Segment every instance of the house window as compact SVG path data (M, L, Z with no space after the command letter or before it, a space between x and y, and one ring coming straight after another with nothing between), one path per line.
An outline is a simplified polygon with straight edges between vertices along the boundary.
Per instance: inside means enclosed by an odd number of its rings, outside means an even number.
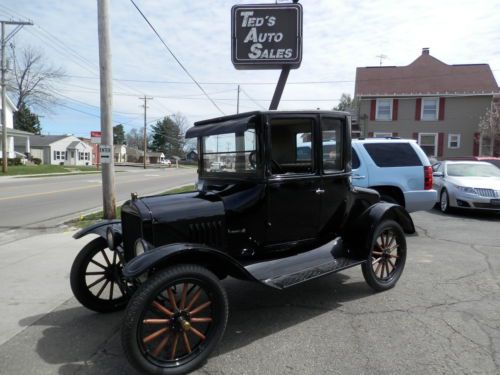
M456 149L460 148L460 141L461 135L459 134L449 134L448 137L448 148L451 149Z
M90 153L89 152L85 152L84 154L85 156L85 160L88 160L86 161L90 160Z
M393 100L391 99L377 99L376 102L376 120L383 121L390 121L392 118L392 106Z
M428 121L433 121L438 119L439 106L439 102L438 98L423 98L422 101L422 105L421 120Z
M393 133L391 132L374 132L374 138L389 138L393 136Z
M65 160L66 158L66 152L64 151L54 151L54 160Z
M423 149L427 156L436 156L437 154L437 148L438 134L436 133L419 133L418 138L418 143L422 149Z

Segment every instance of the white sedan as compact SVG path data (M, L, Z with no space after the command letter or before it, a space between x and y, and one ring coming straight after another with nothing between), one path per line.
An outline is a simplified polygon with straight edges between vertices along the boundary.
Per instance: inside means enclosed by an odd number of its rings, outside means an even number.
M433 165L433 187L437 190L439 207L442 212L448 212L451 207L470 209L500 211L500 169L487 162L469 161L442 161Z

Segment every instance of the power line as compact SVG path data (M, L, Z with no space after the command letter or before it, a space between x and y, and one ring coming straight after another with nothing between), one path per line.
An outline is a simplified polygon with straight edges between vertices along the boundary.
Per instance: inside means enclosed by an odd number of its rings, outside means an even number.
M204 94L211 103L224 115L225 114L210 96L206 92L203 88L189 72L180 61L168 46L160 35L155 28L133 0L130 0L131 2L147 23L162 43L171 55L179 65L189 77L198 87Z

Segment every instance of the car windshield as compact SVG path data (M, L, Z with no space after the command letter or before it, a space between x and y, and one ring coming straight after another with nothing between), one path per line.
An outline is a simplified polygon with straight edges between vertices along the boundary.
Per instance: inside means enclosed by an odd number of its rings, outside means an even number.
M255 173L257 159L256 156L256 135L254 129L248 129L243 132L212 135L206 136L202 138L203 153L202 158L203 168L203 172L207 173L236 174L248 174Z
M449 164L447 167L447 175L455 177L500 177L500 170L494 166L490 164L480 164L465 163L461 164Z

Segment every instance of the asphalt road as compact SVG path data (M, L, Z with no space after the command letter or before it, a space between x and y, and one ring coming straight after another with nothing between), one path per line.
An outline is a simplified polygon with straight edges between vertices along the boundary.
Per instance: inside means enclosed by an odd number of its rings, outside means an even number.
M477 374L500 374L500 216L468 214L444 215L436 211L412 213L419 235L408 237L408 256L405 270L397 286L388 292L375 293L366 285L358 267L281 291L272 290L256 284L229 279L223 282L229 296L230 312L228 327L220 346L196 374ZM81 306L71 297L49 313L29 315L16 320L23 330L0 346L0 374L120 374L131 375L137 373L128 365L121 348L119 331L123 312L106 315L93 313ZM30 292L26 290L25 299L29 300ZM67 275L69 263L62 272Z
M23 229L34 231L42 229L46 230L59 224L63 221L76 216L80 213L102 207L102 183L100 174L85 174L79 175L52 176L29 178L0 178L0 232ZM131 192L137 192L140 196L162 192L170 188L195 182L197 178L195 168L179 168L147 169L128 167L118 167L115 174L116 198L118 202L129 198Z

